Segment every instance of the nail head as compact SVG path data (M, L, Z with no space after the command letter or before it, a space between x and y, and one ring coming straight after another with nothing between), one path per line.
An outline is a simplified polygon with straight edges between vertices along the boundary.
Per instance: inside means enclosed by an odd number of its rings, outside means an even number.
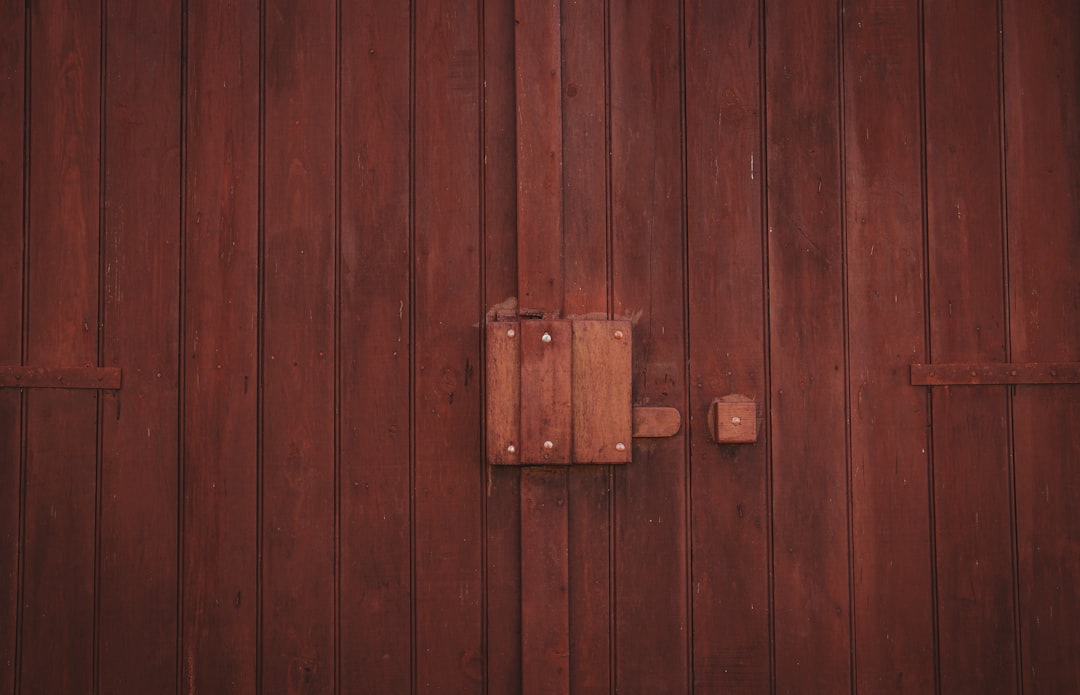
M550 343L552 340L552 336L548 333L546 332L542 335L541 340L545 343Z
M625 451L626 447L626 446L623 442L619 442L615 445L615 449L620 452L621 452Z
M546 440L543 444L543 448L547 450L550 450L554 448L554 443L550 440Z

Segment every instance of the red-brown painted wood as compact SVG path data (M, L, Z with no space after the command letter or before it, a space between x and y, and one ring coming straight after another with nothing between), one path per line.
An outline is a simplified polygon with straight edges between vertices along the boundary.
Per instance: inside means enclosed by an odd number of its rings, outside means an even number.
M772 439L774 664L777 693L847 692L853 678L850 628L849 499L845 422L848 412L845 396L844 303L844 265L842 229L838 61L839 38L835 3L817 1L783 9L766 4L764 30L767 42L765 62L768 192L767 214L771 406L769 431Z
M560 0L516 0L515 5L515 79L517 139L518 231L517 241L519 304L523 310L541 312L548 316L559 316L562 311L565 277L562 226L563 152L561 107L562 83Z
M30 93L28 141L33 157L29 182L28 278L27 363L49 366L93 365L98 363L99 279L101 14L98 1L39 3L31 15L28 71L36 77ZM22 619L19 650L19 685L24 692L90 692L94 686L96 626L95 608L98 478L98 394L94 391L49 390L30 392L26 399L25 509Z
M573 450L571 396L572 330L570 321L522 321L520 327L521 359L521 460L527 463L570 464Z
M607 151L608 128L606 63L608 46L606 40L607 2L584 3L562 2L559 20L561 34L563 175L562 212L564 255L564 310L568 316L609 315L610 278L608 248L610 240L608 197L610 182ZM611 687L611 501L612 469L608 466L583 466L571 471L568 480L569 675L570 690L576 693L609 692ZM626 441L626 454L632 453L632 442Z
M259 160L259 12L252 3L225 5L212 1L188 0L186 20L187 64L184 79L183 349L182 353L183 459L181 688L198 693L228 684L239 694L256 692L257 615L257 408L259 388L258 346Z
M120 390L0 389L0 684L12 691L183 691L360 691L697 690L1014 692L1075 691L1077 640L1077 399L1070 385L912 386L910 365L1077 363L1075 312L1078 18L1071 4L1002 2L1000 18L969 0L947 6L862 2L779 8L767 3L543 3L542 51L515 39L514 0L468 3L428 0L411 8L349 3L63 2L0 9L0 322L0 365L123 369ZM678 437L637 442L628 467L578 466L529 472L485 464L482 313L498 306L507 318L525 293L551 313L634 318L635 401L683 411ZM735 392L755 398L764 422L757 443L719 446L707 438L707 404ZM534 197L524 201L519 292L518 170ZM518 104L538 132L518 152Z
M1073 384L1080 383L1080 363L1018 363L996 362L955 363L912 364L912 385L940 386L945 385L1032 385L1036 384L1049 385Z
M118 0L107 4L106 78L104 120L104 300L103 358L106 365L123 365L126 377L122 391L103 392L102 457L100 478L98 591L98 691L102 693L165 692L176 689L179 663L177 616L178 510L178 401L180 210L180 98L181 3L174 0L139 5L139 0Z
M681 80L680 11L675 3L613 4L610 9L612 176L613 225L612 256L614 315L639 317L634 327L634 394L637 404L686 408L686 354L684 340L685 237L682 213ZM687 451L684 431L672 438L634 441L633 464L616 470L614 489L615 636L614 687L649 692L688 690L690 655L688 578Z
M1012 362L1077 361L1080 357L1080 303L1077 296L1076 268L1080 267L1080 206L1077 201L1077 182L1080 178L1080 132L1076 125L1080 107L1080 5L1060 0L1034 5L1007 0L1003 3L1006 167L1009 311ZM1021 670L1025 692L1066 692L1080 688L1080 595L1080 518L1075 501L1080 492L1080 394L1075 386L1017 386L1014 401L1016 527L1019 562Z
M685 17L688 256L690 360L690 409L687 417L691 440L693 572L690 580L693 603L694 687L706 691L759 693L770 688L770 639L768 565L770 510L768 504L767 432L759 432L757 444L720 446L712 441L706 419L713 398L736 393L757 399L760 412L768 412L764 343L764 237L762 214L765 174L761 149L762 121L760 80L761 26L758 2L729 7L710 2L689 2Z
M270 2L264 8L264 101L262 310L261 628L261 685L264 692L324 692L335 688L336 600L336 409L335 386L337 353L335 319L337 218L335 208L337 116L335 110L336 6L329 0L312 3Z
M514 60L514 3L510 0L483 3L483 136L484 157L481 172L484 181L483 194L484 255L482 273L486 309L517 296L516 220L517 216L515 79ZM521 595L520 472L513 468L487 466L485 493L482 497L486 565L484 569L485 607L484 643L485 649L485 683L489 693L518 691L521 687Z
M122 381L122 369L115 367L29 367L0 365L0 388L49 388L72 389L119 389ZM20 266L16 273L21 274L22 270Z
M411 317L410 276L410 19L408 4L371 2L341 4L342 115L341 146L341 276L340 293L341 351L341 472L338 492L341 506L340 667L342 692L409 692L412 672L410 577L410 414L409 410Z
M483 676L482 504L485 478L481 435L481 343L480 210L480 29L476 4L431 0L414 6L416 75L414 114L414 275L415 279L413 405L414 447L413 532L414 545L415 684L418 692L480 692Z
M927 692L935 686L932 567L929 543L927 393L911 387L904 368L908 361L925 357L923 252L920 137L919 18L917 2L878 6L872 2L855 1L843 7L844 217L846 260L848 395L850 426L850 474L856 656L856 689L860 691Z
M7 3L0 10L0 155L0 229L4 230L0 250L0 324L7 327L0 336L0 364L18 364L22 357L23 321L24 199L25 190L24 149L25 64L24 60L26 15L24 5L17 3ZM22 392L3 389L0 393L0 689L15 693L18 598L20 571L20 511L22 472Z
M999 362L1006 358L1005 296L1003 287L1001 133L999 90L998 16L977 1L947 5L932 4L925 7L926 204L928 225L930 355L934 363L952 361ZM1015 634L1014 565L1011 539L1010 448L1006 389L985 386L977 388L932 388L933 488L940 692L971 693L1014 692L1018 685L1017 638Z
M518 299L521 309L553 317L562 315L566 280L562 206L563 184L561 17L559 1L515 1L515 73L517 168L517 241ZM568 471L539 468L523 469L520 480L521 508L522 693L569 693L569 636ZM522 415L523 455L536 462L541 458L529 451L545 441L553 441L530 426L536 419L529 416L528 374L523 370ZM553 463L568 463L571 450L571 416L567 407L564 418L552 423L557 435L565 433L566 453L546 453ZM523 323L523 366L533 352ZM570 385L568 378L565 382L567 398Z

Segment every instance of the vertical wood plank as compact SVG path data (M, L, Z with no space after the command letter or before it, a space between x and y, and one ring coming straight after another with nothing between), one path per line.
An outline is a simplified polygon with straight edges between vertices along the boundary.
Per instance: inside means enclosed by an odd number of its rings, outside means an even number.
M103 395L99 589L99 688L100 693L166 692L177 688L177 648L178 410L180 170L180 1L142 3L137 0L118 0L107 4L106 29L105 139L104 310L104 362L124 369L123 391Z
M331 0L305 4L273 0L264 7L265 150L264 155L263 337L262 602L262 687L267 692L325 692L334 688L336 608L335 603L335 356L335 195L336 7Z
M341 526L341 692L409 692L411 687L410 524L410 318L413 309L410 294L410 4L370 2L342 4L341 241Z
M934 688L934 609L929 540L927 400L925 391L910 386L909 364L925 357L920 111L920 52L918 3L914 0L886 5L857 0L843 6L843 94L844 112L846 268L847 285L852 518L857 691L927 692Z
M187 53L184 138L185 142L183 260L183 508L181 687L192 692L212 691L226 683L238 693L254 693L256 684L257 554L257 463L258 325L259 5L253 1L227 5L212 0L188 0L186 21Z
M1075 269L1080 268L1080 206L1077 183L1080 179L1080 131L1076 126L1080 112L1080 5L1064 0L1033 4L1004 0L1005 112L1007 152L1008 239L1011 358L1016 361L1075 361L1080 359L1080 301ZM1023 688L1029 692L1067 692L1080 689L1080 595L1080 518L1075 501L1080 493L1080 392L1069 386L1016 387L1014 403L1016 504L1019 569Z
M552 317L562 316L565 282L562 197L563 183L561 17L559 0L528 1L515 1L515 83L517 138L518 229L517 244L518 294L520 308ZM526 693L569 693L569 647L567 471L531 468L521 472L522 691ZM529 403L529 376L523 372L522 403ZM530 352L523 325L523 365L528 365ZM523 439L530 435L530 418L522 412ZM548 454L554 463L569 462L569 447L564 457ZM570 423L567 417L565 432L569 443Z
M686 3L686 87L690 360L691 367L689 424L692 450L693 574L691 581L693 602L694 686L709 692L763 692L770 684L768 571L769 519L766 436L753 445L717 446L710 438L706 415L713 397L736 393L755 398L761 413L769 412L764 343L765 312L764 237L761 208L764 191L760 73L761 31L759 3L718 3L696 0Z
M563 185L562 200L564 259L564 309L566 316L609 316L610 270L608 251L610 238L608 153L607 2L563 2L561 8ZM580 466L571 471L568 478L569 682L572 693L610 692L612 676L611 535L611 488L614 473L611 466ZM626 441L626 458L632 454L632 441Z
M572 372L573 376L573 462L586 465L605 462L626 463L630 461L632 432L632 331L630 321L576 320L573 324Z
M842 171L840 159L837 10L834 1L817 0L794 7L765 6L768 187L768 256L773 510L773 587L776 690L783 693L846 692L851 684L848 500L845 385L843 253L840 200Z
M482 271L485 310L499 303L513 304L517 295L516 216L517 210L514 42L514 0L484 0L483 6L483 137L484 157L481 172L484 184L483 195L484 252ZM485 537L485 677L488 693L513 692L521 688L521 589L520 470L507 466L487 466L484 527Z
M97 364L98 356L101 14L98 0L41 2L32 13L30 71L35 77L31 92L29 141L32 156L29 192L28 363L58 366ZM23 614L20 685L27 692L90 692L94 684L97 461L97 392L50 391L27 394L27 420Z
M414 677L418 692L479 692L482 688L482 507L480 499L485 466L481 449L480 350L482 314L480 288L480 92L479 19L477 4L447 0L422 0L413 7L415 12L414 273L415 278L413 403L414 407L414 599L416 671Z
M515 60L517 116L518 192L518 270L519 304L524 311L537 311L556 318L561 314L564 289L564 255L562 245L562 217L563 153L561 108L562 84L559 0L516 0L515 5Z
M521 418L522 344L521 327L518 321L488 321L486 325L485 350L485 383L486 395L485 422L487 449L487 461L494 465L514 465L521 461L522 441Z
M522 363L521 372L521 459L529 463L570 464L573 446L572 436L571 385L572 331L570 321L522 321L520 325Z
M998 17L977 0L947 4L925 4L925 68L926 156L931 362L1006 362L1003 271L999 81ZM1011 508L1007 396L1005 388L984 387L972 388L933 388L934 526L936 541L940 686L943 693L1012 692L1018 684L1017 645L1014 630L1014 565L1011 540Z
M22 362L23 314L24 207L25 181L24 157L25 109L25 7L19 3L6 3L0 9L0 124L4 125L0 133L0 229L4 230L0 248L0 324L7 327L0 335L0 364L13 365ZM20 503L22 495L22 393L14 389L1 389L0 394L0 547L0 689L14 693L20 558Z
M658 2L612 5L610 18L611 66L612 199L613 203L612 278L615 316L640 316L634 327L634 397L638 404L673 406L685 413L686 375L684 304L685 256L683 226L680 6L676 3ZM615 688L649 692L682 692L688 690L690 659L688 600L687 449L684 430L672 438L635 441L632 464L615 472Z

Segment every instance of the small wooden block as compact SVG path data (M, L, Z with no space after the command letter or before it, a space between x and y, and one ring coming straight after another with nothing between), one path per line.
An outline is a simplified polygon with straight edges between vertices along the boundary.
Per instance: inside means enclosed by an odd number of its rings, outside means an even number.
M757 413L756 404L753 400L741 395L729 395L722 398L716 399L711 403L708 421L711 435L716 442L722 444L747 443L753 443L757 441Z
M521 370L520 330L518 322L493 322L486 325L486 397L487 453L489 463L499 465L520 463L521 438L520 434Z
M571 378L572 332L570 320L526 320L520 322L521 356L521 463L534 464L571 464L572 447Z
M631 325L629 321L577 320L573 322L572 376L573 380L573 462L581 464L630 463L632 451L632 356Z

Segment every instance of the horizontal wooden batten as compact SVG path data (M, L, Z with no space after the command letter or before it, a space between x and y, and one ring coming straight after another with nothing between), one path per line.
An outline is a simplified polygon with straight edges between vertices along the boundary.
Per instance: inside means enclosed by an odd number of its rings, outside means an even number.
M921 386L973 385L1002 385L1073 384L1080 383L1080 363L992 363L970 364L959 363L941 364L911 364L911 384Z
M121 368L0 366L0 388L49 388L72 389L119 389L121 385Z

